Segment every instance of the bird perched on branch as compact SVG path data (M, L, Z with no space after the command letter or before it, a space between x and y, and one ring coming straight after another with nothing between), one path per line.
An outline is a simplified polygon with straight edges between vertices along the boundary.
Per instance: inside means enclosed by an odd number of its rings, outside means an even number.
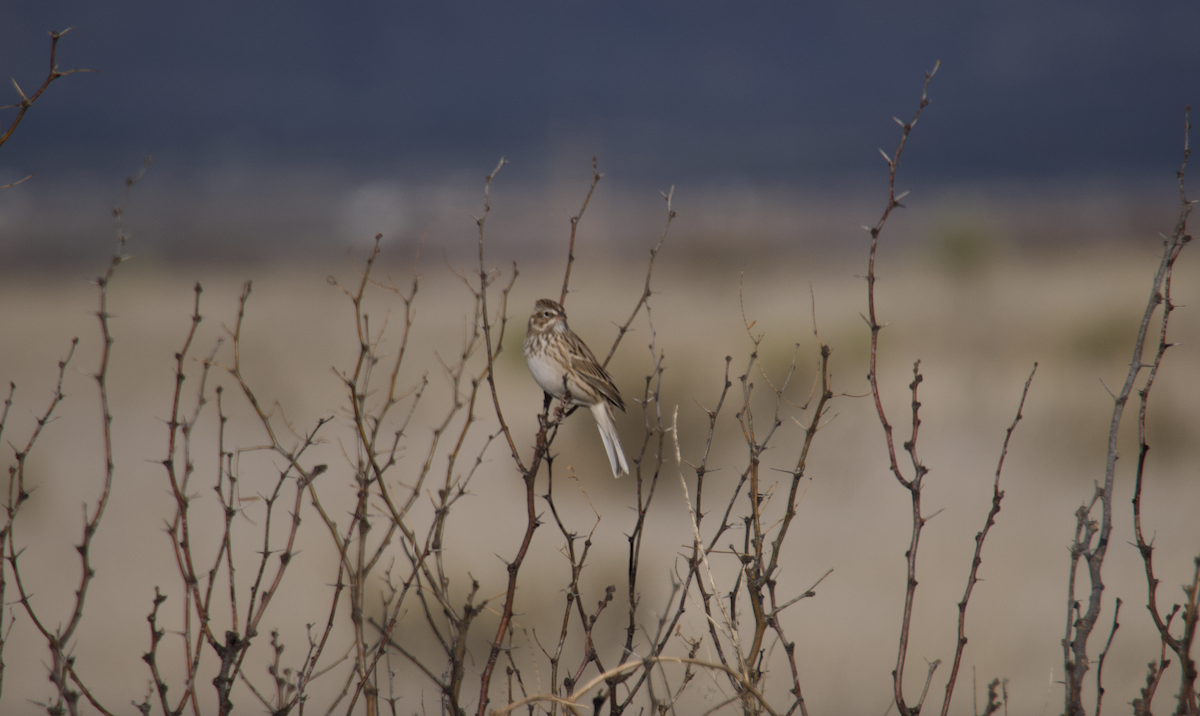
M564 308L558 303L549 299L539 299L529 320L524 352L528 366L535 380L547 395L557 398L565 404L587 407L593 414L607 454L614 477L630 472L613 422L613 405L624 412L625 408L618 390L610 377L586 345L568 326Z

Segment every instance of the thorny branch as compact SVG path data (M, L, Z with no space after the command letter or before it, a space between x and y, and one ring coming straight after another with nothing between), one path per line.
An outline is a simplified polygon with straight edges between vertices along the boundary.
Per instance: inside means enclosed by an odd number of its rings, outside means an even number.
M1170 298L1170 283L1175 262L1183 248L1192 239L1186 232L1187 222L1193 203L1187 199L1184 182L1189 151L1187 136L1190 126L1185 113L1185 136L1183 161L1177 175L1180 189L1181 211L1174 232L1166 239L1162 256L1154 277L1149 297L1139 325L1125 382L1116 395L1109 429L1104 483L1096 486L1092 503L1077 510L1076 537L1071 549L1070 581L1068 585L1067 629L1063 640L1065 684L1065 716L1079 716L1085 712L1082 700L1083 681L1090 664L1087 643L1100 615L1104 587L1102 569L1112 531L1112 502L1118 456L1117 441L1123 412L1143 368L1150 368L1145 386L1141 391L1143 418L1146 401L1160 362L1167 348L1166 333L1170 315L1174 308ZM1137 496L1134 501L1136 534L1147 568L1147 577L1150 590L1150 608L1161 634L1166 632L1154 600L1155 579L1148 558L1149 552L1140 532L1140 486L1146 451L1144 431L1140 431L1143 446L1139 459ZM1142 361L1153 316L1160 304L1163 305L1159 345L1154 362L1148 365ZM1081 612L1081 606L1074 598L1076 567L1081 558L1086 564L1090 587L1086 610ZM1185 683L1180 694L1181 705L1187 701L1188 684L1195 681L1194 668L1190 682L1185 672ZM1091 512L1097 501L1102 506L1099 524L1091 517Z
M1012 434L1023 417L1023 410L1033 378L1037 369L1036 362L1025 383L1015 417L1006 432L994 479L992 503L983 528L975 537L976 544L966 588L962 599L958 605L958 635L955 655L950 675L947 682L941 714L945 716L949 713L950 704L967 639L965 630L967 606L974 587L978 581L977 574L982 561L983 544L1001 509L1001 503L1005 493L1000 488L1000 479Z
M930 72L926 74L918 107L912 119L907 124L895 119L903 131L898 146L891 158L880 149L889 169L887 206L875 226L868 228L871 238L868 271L866 278L868 289L868 324L871 334L870 357L868 378L877 413L885 435L891 471L899 483L910 492L912 503L912 537L906 554L907 566L907 584L896 665L893 674L894 699L901 716L909 716L919 711L920 703L914 708L907 705L903 695L903 679L916 585L916 563L920 534L926 519L921 513L920 498L926 468L916 456L920 404L917 399L918 387L922 380L918 360L913 367L914 378L910 386L912 397L912 437L903 444L910 455L913 467L913 477L906 478L899 465L893 439L893 429L886 416L878 383L877 358L879 333L884 326L877 318L874 286L876 279L875 266L879 236L893 209L904 207L900 202L908 192L895 195L895 178L900 159L911 132L925 107L929 105L928 88L940 65L938 61Z
M57 692L55 709L65 709L73 715L78 713L78 700L81 693L100 711L107 713L93 698L74 670L74 660L70 655L72 638L82 621L87 594L95 573L91 560L91 546L110 498L115 468L112 443L112 416L109 405L108 374L113 343L108 306L108 287L116 268L127 258L123 253L127 237L123 225L123 215L134 186L144 175L151 161L147 157L140 174L127 179L123 203L113 209L117 232L116 245L105 273L97 278L99 306L96 315L99 322L102 341L99 369L92 376L97 384L100 402L102 436L104 448L103 487L90 517L85 504L83 537L76 548L81 560L80 578L71 615L65 626L60 625L52 632L37 615L18 568L18 553L15 549L11 533L12 522L10 516L8 540L9 552L8 557L20 596L20 603L38 630L46 640L51 653L50 680ZM23 479L18 479L18 503L10 502L10 508L18 507L24 493ZM66 364L66 360L60 364L60 383L50 410L61 398L61 376ZM39 422L38 431L45 424Z
M1177 637L1172 635L1169 626L1170 617L1165 618L1158 602L1157 588L1160 582L1155 576L1153 562L1153 541L1146 541L1142 527L1142 504L1143 484L1149 449L1146 426L1149 397L1167 349L1173 346L1167 337L1171 314L1177 307L1172 298L1172 280L1175 263L1183 248L1192 238L1187 232L1187 222L1195 201L1187 199L1185 181L1187 164L1190 153L1189 138L1190 130L1189 113L1185 112L1184 152L1181 166L1177 173L1180 197L1180 214L1172 235L1164 241L1164 254L1138 338L1140 346L1145 338L1152 312L1157 304L1163 305L1158 331L1158 342L1153 361L1148 366L1138 365L1149 369L1139 395L1138 427L1139 447L1134 494L1132 501L1136 544L1143 561L1148 589L1147 606L1164 647L1174 652L1179 661L1181 672L1177 714L1196 714L1200 709L1195 686L1197 667L1191 651L1200 617L1200 555L1195 558L1196 569L1191 583L1183 587L1185 598L1182 614L1182 633ZM1141 705L1149 712L1153 695L1152 688ZM1135 352L1135 360L1140 360L1140 354Z
M508 580L500 622L481 677L477 716L484 716L489 702L488 693L493 672L512 619L519 571L529 550L534 532L541 523L537 515L535 501L535 480L542 461L548 453L549 445L547 438L552 423L544 419L540 420L533 457L527 467L521 459L513 437L503 415L494 377L495 359L501 349L503 329L506 316L507 290L502 301L500 336L493 342L492 329L487 300L487 289L493 278L484 266L484 226L490 207L490 188L492 180L506 162L502 157L495 169L485 180L484 213L477 219L478 233L478 265L480 316L484 337L487 362L486 376L493 401L494 409L502 431L509 445L514 462L522 476L525 488L526 529L516 556L508 565Z
M595 189L599 181L604 175L598 172L597 165L597 158L592 156L592 177L590 185L579 211L570 219L570 230L567 265L564 274L564 279L559 301L559 305L565 305L571 271L575 258L574 250L577 229L580 221L590 202Z
M49 55L49 72L40 87L31 95L26 95L14 78L11 82L22 100L18 103L0 106L0 110L18 108L18 112L0 136L0 146L7 142L23 119L27 112L55 80L77 73L99 72L96 70L79 68L68 70L60 70L57 63L57 52L59 40L69 32L71 28L61 31L52 31L48 33L51 39L51 47ZM29 178L29 176L15 183L21 183Z

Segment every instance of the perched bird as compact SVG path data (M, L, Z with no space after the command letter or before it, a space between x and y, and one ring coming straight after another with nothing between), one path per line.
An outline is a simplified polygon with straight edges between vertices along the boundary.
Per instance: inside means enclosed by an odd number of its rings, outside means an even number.
M558 303L549 299L539 299L529 320L524 352L528 366L535 380L547 395L557 398L565 404L587 407L593 414L607 454L614 477L630 472L613 422L612 406L625 410L622 399L611 378L581 339L568 327L564 308Z

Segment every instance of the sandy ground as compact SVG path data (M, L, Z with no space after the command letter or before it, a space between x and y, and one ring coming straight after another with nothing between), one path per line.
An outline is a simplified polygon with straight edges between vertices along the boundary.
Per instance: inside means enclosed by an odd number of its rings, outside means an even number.
M951 713L971 713L972 684L1007 678L1010 713L1059 714L1068 558L1075 511L1102 478L1112 390L1120 389L1157 258L1154 247L1012 254L953 270L926 255L880 257L880 370L886 408L900 444L910 432L909 380L917 358L924 376L918 451L929 472L906 692L915 701L930 660L941 659L929 701L940 708L975 534L985 522L1001 442L1034 361L1040 365L1002 474L1003 509L988 540L967 623L969 641ZM705 497L711 529L748 457L737 415L754 333L763 336L751 405L761 435L774 411L767 381L780 385L795 350L797 369L762 474L775 493L767 514L781 515L787 475L770 470L795 466L817 354L813 326L831 347L836 396L810 457L807 484L782 562L778 593L797 596L832 569L813 597L788 608L782 620L795 648L810 714L886 712L903 602L910 515L908 496L889 473L885 445L866 382L865 254L778 261L767 255L707 263L668 243L655 270L651 322L640 316L613 359L612 371L630 407L617 423L628 453L637 456L645 424L640 401L655 347L666 366L658 409L669 422L676 409L683 458L698 460L729 355L734 385L719 416ZM117 713L149 693L147 616L156 585L168 595L159 622L169 632L159 651L175 695L180 692L181 583L164 527L174 509L163 468L175 354L187 333L195 280L205 287L195 354L206 354L234 323L242 281L253 278L242 355L246 379L267 406L278 403L297 430L309 430L321 416L336 416L310 460L331 465L318 484L327 512L344 528L355 494L344 453L355 449L337 371L350 369L358 351L350 302L325 279L355 280L348 261L224 271L129 263L121 267L110 293L115 341L110 379L116 472L111 501L93 546L96 573L73 649L80 677ZM18 386L3 437L7 451L23 446L53 390L56 366L74 335L82 339L64 384L67 399L28 460L33 497L17 517L13 538L33 604L49 629L66 623L79 575L80 505L95 506L104 467L95 383L99 338L94 315L96 289L78 276L31 271L0 282L0 377ZM1171 349L1151 397L1146 529L1155 540L1161 603L1179 602L1200 545L1200 315L1195 310L1199 263L1185 251L1178 273ZM634 478L611 479L590 416L570 417L558 444L555 492L569 528L594 535L580 596L590 611L612 583L619 597L597 623L600 658L614 665L625 623L627 539L634 520ZM1108 636L1116 597L1126 603L1104 670L1105 707L1121 711L1136 695L1159 645L1145 609L1145 577L1133 546L1130 501L1136 452L1135 407L1123 423L1112 543L1105 569L1104 611L1089 652L1095 657ZM495 607L525 524L521 488L506 445L496 441L451 516L444 556L454 593L465 597L472 577ZM424 264L402 384L431 381L403 443L396 490L416 472L451 396L438 361L453 363L471 324L471 294L439 258ZM268 631L280 629L284 666L299 667L306 651L305 624L325 622L338 566L328 531L305 499L298 549L244 667L250 680L267 689ZM519 593L515 654L529 690L548 690L546 649L556 641L569 577L562 536L550 521L537 532ZM523 456L528 456L541 399L519 356L525 318L535 298L559 295L561 264L524 265L508 306L511 318L496 376L501 403ZM691 534L672 448L650 514L640 581L639 624L653 632ZM602 356L641 293L644 264L579 261L567 306L573 328ZM45 645L18 602L10 573L6 594L3 712L18 713L51 698ZM242 620L264 525L263 493L272 488L283 461L263 451L238 453L243 509L233 522ZM194 534L198 562L210 565L217 541L215 405L207 406L195 437ZM228 374L216 369L208 386L224 385L230 442L247 449L266 440ZM436 690L396 656L397 713L436 713ZM467 689L475 683L498 619L490 610L474 626ZM497 426L489 400L481 401L462 455L473 456ZM311 713L323 712L345 683L345 664L313 683ZM371 304L375 328L392 312L383 354L394 353L399 302L378 291ZM401 640L432 655L427 628L414 601L401 624ZM773 649L767 695L785 704L789 682L781 648ZM700 677L683 712L716 703L719 681ZM378 273L404 287L412 276L408 256L387 256ZM404 555L393 545L369 587L376 610L389 560L402 572ZM344 610L324 661L332 664L350 645ZM707 640L700 656L716 658L693 605L682 633ZM723 589L732 586L734 558L712 556ZM224 575L214 598L223 631L230 617ZM431 482L412 512L415 525L429 523ZM1161 709L1177 686L1178 665L1167 672L1158 702ZM433 480L444 480L448 440L434 454ZM198 364L190 362L185 407L194 407ZM238 711L253 712L258 703L239 686ZM581 652L574 635L564 661L574 670ZM228 342L217 354L220 364L232 361ZM740 523L726 541L742 545Z

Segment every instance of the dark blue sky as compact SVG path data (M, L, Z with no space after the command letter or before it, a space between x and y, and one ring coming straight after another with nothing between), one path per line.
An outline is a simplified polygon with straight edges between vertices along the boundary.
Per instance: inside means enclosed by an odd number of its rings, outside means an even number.
M486 165L502 154L545 162L564 145L585 153L598 152L650 181L729 173L813 179L874 167L876 147L893 145L889 116L910 114L922 72L942 60L922 152L924 166L948 176L1043 176L1161 171L1161 161L1178 153L1182 110L1200 91L1200 3L1192 2L747 2L326 2L40 2L9 2L0 31L0 67L28 88L41 79L49 29L75 27L62 45L61 64L100 69L100 75L73 77L52 88L0 161L21 172L61 166L65 156L91 167L132 161L145 152L203 162L217 154L244 153L251 159L332 163L384 172L398 164L416 172Z
M124 177L153 152L161 186L179 186L211 166L283 167L282 171L430 183L466 173L477 179L503 154L514 161L509 176L532 183L550 181L561 164L583 165L596 153L606 174L646 187L737 181L758 184L839 185L881 170L877 149L895 146L893 115L912 116L923 73L942 60L925 117L905 168L910 182L943 185L976 181L1136 181L1173 172L1180 154L1183 106L1200 98L1200 4L1194 0L988 3L941 0L926 2L759 2L553 1L340 2L11 0L0 22L0 70L33 89L45 74L48 29L75 28L61 43L61 66L98 68L100 74L73 76L55 84L0 153L0 181L36 173L30 192L51 192L66 177Z

